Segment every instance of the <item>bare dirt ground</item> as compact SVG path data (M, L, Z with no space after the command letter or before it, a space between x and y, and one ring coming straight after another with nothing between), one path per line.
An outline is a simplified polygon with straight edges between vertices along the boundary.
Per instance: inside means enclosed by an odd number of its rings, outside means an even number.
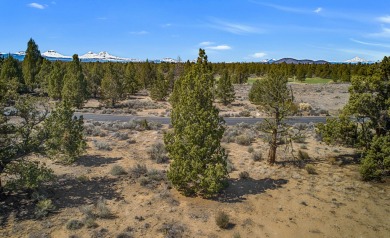
M141 124L133 121L126 123L110 123L86 122L88 146L86 155L71 166L65 166L43 158L39 158L55 171L58 179L40 190L41 196L51 199L57 208L45 218L35 219L35 201L25 194L11 196L1 203L0 222L0 237L390 237L390 198L389 181L382 183L361 182L358 171L357 159L352 149L328 146L318 141L313 125L295 125L290 132L301 137L288 146L282 145L278 151L278 164L270 167L265 160L268 146L264 141L265 135L256 131L256 125L240 125L229 127L224 136L222 145L229 151L229 186L212 200L195 197L185 197L170 186L165 174L170 162L164 158L160 161L152 160L148 151L156 147L156 143L163 140L163 132L169 126L149 125L149 130L145 130ZM300 88L295 91L296 99L328 111L339 109L345 97L347 87L343 85L292 85ZM230 113L242 111L247 102L245 86L240 86L237 90L238 99L229 110L221 113ZM219 211L225 211L230 217L229 229L220 229L214 220ZM297 158L299 150L307 152L310 158L304 160ZM306 163L312 165L315 171L310 175L305 168ZM149 115L150 111L140 109L136 115ZM169 110L169 104L157 103L166 106L155 110ZM77 219L82 225L78 230L75 222L69 222ZM114 169L116 165L124 169L123 174ZM241 176L244 171L248 172L249 178ZM338 103L325 102L325 98ZM140 100L150 100L145 97Z

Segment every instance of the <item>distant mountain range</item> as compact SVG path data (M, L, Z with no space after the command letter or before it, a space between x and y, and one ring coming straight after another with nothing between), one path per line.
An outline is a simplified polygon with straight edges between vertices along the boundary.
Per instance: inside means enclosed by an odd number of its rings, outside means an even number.
M96 53L90 51L83 55L79 55L79 59L83 62L137 62L142 62L143 60L132 58L125 58L114 56L105 51L100 52ZM374 63L376 62L366 60L357 56L353 58L342 62L330 62L323 60L314 60L306 59L300 60L292 58L283 58L278 60L274 59L266 59L259 62L261 63L273 63L278 64L282 63L293 64L315 64L338 63ZM53 50L49 50L41 54L43 57L49 60L54 61L58 60L63 61L72 61L72 56L66 56L59 53ZM19 51L15 53L0 53L0 56L4 55L5 56L10 54L15 58L19 60L23 60L26 53L23 51ZM175 63L178 61L171 58L162 58L164 59L149 60L149 62L161 63L162 62Z

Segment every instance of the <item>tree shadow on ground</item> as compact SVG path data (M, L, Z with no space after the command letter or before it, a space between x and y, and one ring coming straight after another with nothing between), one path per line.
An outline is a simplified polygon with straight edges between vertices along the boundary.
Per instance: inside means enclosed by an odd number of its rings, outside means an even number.
M80 165L86 167L98 167L104 165L111 164L123 158L117 157L105 157L98 155L86 155L88 156L83 156L78 159L75 163L75 165Z
M282 185L287 184L288 180L282 179L272 179L270 178L257 180L249 178L247 179L232 179L228 181L229 186L225 189L216 197L213 199L226 203L235 203L244 201L246 198L242 196L251 194L254 195L263 193L267 190L277 189L282 187Z
M57 211L64 208L81 207L79 206L95 203L100 197L108 200L117 199L123 199L122 195L116 192L114 184L118 181L114 178L94 178L82 180L68 176L64 176L59 178L54 182L41 188L39 194L44 196L46 198L51 199L56 208ZM4 199L0 201L0 227L6 225L9 220L13 219L17 221L36 219L34 214L36 201L32 199L31 193L23 192L25 193L17 193L9 195Z
M335 157L338 162L339 160L339 165L345 165L360 164L360 161L362 157L360 153L354 153L350 154L340 154L333 157Z

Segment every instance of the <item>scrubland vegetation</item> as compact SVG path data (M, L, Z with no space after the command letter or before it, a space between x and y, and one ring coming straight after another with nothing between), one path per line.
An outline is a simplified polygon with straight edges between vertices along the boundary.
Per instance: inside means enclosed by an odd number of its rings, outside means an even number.
M389 212L390 134L390 60L386 57L378 64L309 65L244 63L210 63L204 50L200 49L197 62L169 63L82 63L75 54L72 62L51 62L41 58L37 45L30 39L25 60L21 63L11 57L0 59L0 236L9 237L276 237L357 237L384 237L390 233ZM290 115L298 116L313 111L312 105L305 101L298 102L293 81L305 82L310 83L344 82L349 84L349 100L336 115L323 124L285 123ZM171 117L171 125L164 125L144 119L133 119L126 122L110 122L88 121L73 116L75 111L89 111L91 102L99 103L99 110L135 115L145 109L152 115ZM242 108L238 115L248 117L258 113L268 116L262 123L227 125L221 116L232 107ZM321 96L330 92L316 88ZM248 78L257 79L248 87ZM137 98L151 98L147 101L141 101ZM320 115L329 114L325 109Z

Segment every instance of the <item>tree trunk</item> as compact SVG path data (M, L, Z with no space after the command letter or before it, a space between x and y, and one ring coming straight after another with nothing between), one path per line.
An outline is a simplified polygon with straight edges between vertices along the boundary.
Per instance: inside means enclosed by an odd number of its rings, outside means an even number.
M275 163L276 159L277 141L277 129L273 129L275 130L272 130L272 139L271 139L269 152L268 159L269 164L273 165Z

